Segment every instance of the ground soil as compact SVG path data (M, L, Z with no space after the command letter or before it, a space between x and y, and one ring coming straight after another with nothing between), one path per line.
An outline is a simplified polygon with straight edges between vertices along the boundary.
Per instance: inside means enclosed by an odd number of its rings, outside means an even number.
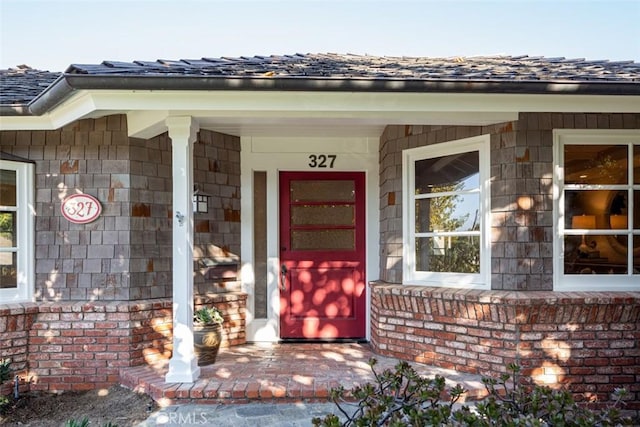
M114 386L106 390L95 390L84 392L67 392L59 394L36 392L25 393L17 400L11 398L11 402L0 414L0 425L15 426L60 427L70 420L82 421L85 417L90 421L89 425L101 427L108 423L122 427L132 426L147 419L157 408L156 403L147 395L135 392L120 386Z

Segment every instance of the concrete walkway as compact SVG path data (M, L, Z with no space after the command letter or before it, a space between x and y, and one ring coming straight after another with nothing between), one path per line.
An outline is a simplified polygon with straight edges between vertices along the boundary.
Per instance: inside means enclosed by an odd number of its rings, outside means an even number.
M249 427L307 427L312 426L311 420L315 417L323 418L327 414L333 413L337 415L339 411L334 403L251 403L247 404L228 404L206 405L189 404L169 406L154 413L144 422L135 427L178 427L205 426L228 427L234 426Z

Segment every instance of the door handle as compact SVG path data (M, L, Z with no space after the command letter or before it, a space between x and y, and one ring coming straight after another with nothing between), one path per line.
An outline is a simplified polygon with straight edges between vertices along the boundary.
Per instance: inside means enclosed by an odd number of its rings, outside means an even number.
M282 264L281 267L281 289L282 291L286 291L286 275L288 270L285 264Z

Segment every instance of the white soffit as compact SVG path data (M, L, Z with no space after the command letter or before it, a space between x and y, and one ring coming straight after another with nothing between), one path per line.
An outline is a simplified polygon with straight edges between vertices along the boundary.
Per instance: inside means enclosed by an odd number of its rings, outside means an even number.
M0 130L20 130L55 129L79 119L123 113L128 115L129 131L131 137L150 138L165 131L164 119L172 115L192 116L200 123L200 127L239 136L309 135L378 137L387 124L467 125L478 126L516 120L519 112L531 112L640 113L640 97L634 96L477 94L447 93L345 92L267 91L156 91L88 90L76 92L73 96L50 112L42 116L0 116Z

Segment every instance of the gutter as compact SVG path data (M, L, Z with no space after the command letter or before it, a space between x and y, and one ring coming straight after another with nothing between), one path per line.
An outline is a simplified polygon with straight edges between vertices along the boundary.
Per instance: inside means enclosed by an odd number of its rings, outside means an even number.
M573 81L567 80L549 81L527 80L411 80L382 78L378 79L359 78L287 77L223 77L172 75L146 75L142 76L108 75L63 74L26 106L16 106L0 105L0 116L43 115L57 106L75 91L82 90L130 90L153 91L178 90L212 91L295 91L344 92L448 93L525 94L617 95L622 96L640 96L640 82L596 81Z

